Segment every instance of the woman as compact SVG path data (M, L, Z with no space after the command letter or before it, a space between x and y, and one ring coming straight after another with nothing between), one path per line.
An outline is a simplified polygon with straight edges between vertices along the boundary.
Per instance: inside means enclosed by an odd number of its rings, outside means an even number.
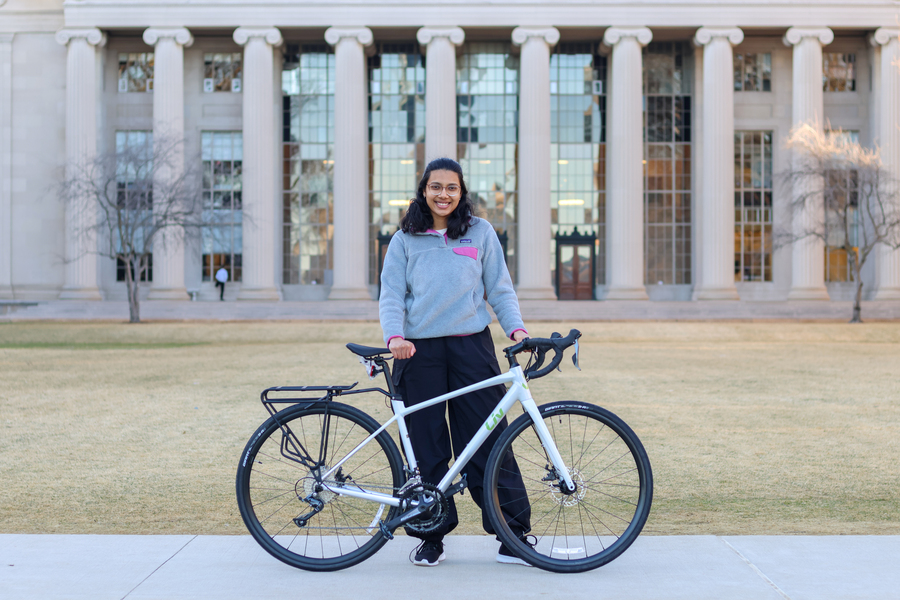
M484 302L486 296L507 335L516 342L528 337L497 235L488 222L474 216L459 163L442 157L429 163L418 186L417 192L390 243L381 276L380 319L385 341L395 359L393 380L407 407L500 374L488 325L492 320ZM409 415L407 424L423 482L437 484L448 471L452 443L453 457L458 456L506 391L501 385L471 393ZM423 540L415 552L414 565L435 566L445 558L442 538L459 524L452 496L447 520L435 531L423 535L408 528L408 534ZM494 443L506 425L505 417L464 469L471 495L481 509L484 530L495 534L484 511L483 486L485 464ZM517 497L500 498L511 527L522 538L530 529L530 510L523 493ZM523 487L516 462L510 453L504 464L502 481L506 489ZM526 564L501 545L497 560L504 563ZM445 411L449 411L450 432L446 428Z

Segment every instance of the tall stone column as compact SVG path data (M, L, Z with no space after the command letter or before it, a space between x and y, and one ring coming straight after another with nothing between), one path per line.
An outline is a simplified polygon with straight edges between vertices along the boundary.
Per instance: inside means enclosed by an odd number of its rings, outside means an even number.
M734 145L733 46L743 41L743 32L738 28L721 28L701 27L695 34L694 42L703 48L703 68L702 103L703 107L702 150L701 158L703 178L701 183L700 214L702 238L702 250L699 259L701 275L699 285L694 289L694 300L737 300L738 296L734 282Z
M370 299L367 282L368 246L367 153L368 140L365 47L373 43L372 31L365 27L332 27L325 31L326 42L335 47L336 74L334 99L335 111L334 151L333 260L333 283L328 299L342 300Z
M516 27L512 33L512 42L521 47L520 68L518 188L517 226L518 278L517 294L520 299L557 299L550 279L551 213L550 190L550 78L549 73L550 47L558 42L560 35L557 29L550 27Z
M426 93L425 97L426 115L426 127L425 156L426 162L441 157L457 158L456 66L456 47L461 45L465 38L464 31L458 27L423 27L417 33L418 43L426 48Z
M828 28L789 28L784 37L784 45L793 46L793 65L792 126L796 127L802 124L808 124L822 129L824 117L823 98L823 67L822 46L833 42L833 32ZM792 283L787 299L808 300L825 300L829 298L824 282L824 243L819 237L807 236L792 243ZM792 211L792 229L795 236L799 236L820 226L824 218L824 206L822 198L813 198ZM793 186L791 201L805 194L809 183L798 182Z
M143 34L143 41L154 48L153 131L154 159L163 163L155 166L153 188L170 197L177 192L184 175L184 64L183 49L193 44L193 37L186 28L147 28ZM153 257L153 282L148 298L155 299L188 300L184 276L184 230L176 225L161 230L154 240Z
M238 300L266 300L275 301L280 299L275 276L276 229L279 224L278 199L275 187L276 165L275 156L276 133L273 126L274 112L274 48L282 44L281 32L275 28L255 28L239 27L233 34L234 41L244 47L243 66L243 146L244 150L242 184L243 211L242 282Z
M879 28L870 39L872 43L881 46L880 61L874 68L880 70L880 89L877 90L878 95L879 127L878 134L882 163L893 178L900 178L900 97L900 72L897 67L900 62L900 28ZM900 299L900 250L894 250L885 244L879 244L876 255L877 285L874 299L879 300L891 300ZM896 181L892 181L889 191L894 193L898 191ZM894 215L900 210L896 196L893 207Z
M12 278L12 193L11 187L12 173L12 44L15 33L0 33L0 299L13 299Z
M98 96L98 71L97 50L105 45L107 36L98 29L62 29L56 35L57 42L67 46L66 87L66 180L81 179L88 173L97 156L97 125L96 116ZM97 239L98 207L95 199L86 194L76 194L66 199L65 216L65 279L60 299L95 300L102 299L98 286L98 257Z
M652 33L647 27L631 28L609 27L604 34L603 43L611 48L611 78L607 119L607 169L608 191L606 214L607 249L607 300L644 300L648 298L644 284L643 159L642 79L642 48L652 40Z

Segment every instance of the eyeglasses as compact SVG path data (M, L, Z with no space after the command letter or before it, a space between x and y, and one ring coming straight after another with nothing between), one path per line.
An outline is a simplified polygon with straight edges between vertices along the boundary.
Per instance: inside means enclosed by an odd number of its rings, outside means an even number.
M436 183L432 183L427 186L427 189L434 195L439 195L445 190L448 196L453 197L459 195L461 189L459 185L451 184L446 186Z

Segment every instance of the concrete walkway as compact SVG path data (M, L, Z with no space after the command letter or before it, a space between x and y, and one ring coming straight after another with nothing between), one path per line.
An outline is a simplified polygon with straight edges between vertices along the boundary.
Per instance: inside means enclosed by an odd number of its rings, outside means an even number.
M829 320L845 322L852 317L852 304L848 302L814 301L755 302L743 301L701 302L675 302L521 301L521 310L526 321L606 321L629 320ZM337 320L378 321L378 304L374 301L276 302L203 302L147 300L140 303L141 319L146 321L219 320ZM129 317L127 302L57 301L27 306L6 306L6 314L0 314L0 321L55 320L102 320L127 321ZM900 301L872 301L862 303L863 320L900 320Z
M206 599L303 598L330 599L488 599L519 598L715 600L894 600L900 597L900 536L642 536L623 556L598 570L574 575L561 575L521 566L497 564L494 559L498 543L486 536L450 536L447 541L447 560L436 568L413 567L407 560L416 540L399 536L366 562L347 570L330 573L311 573L288 567L266 554L249 536L190 536L6 535L0 535L0 600Z

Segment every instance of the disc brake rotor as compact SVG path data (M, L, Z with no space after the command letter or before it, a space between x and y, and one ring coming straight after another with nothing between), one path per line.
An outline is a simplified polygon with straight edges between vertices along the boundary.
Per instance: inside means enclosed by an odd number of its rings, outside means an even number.
M584 498L586 491L583 475L576 469L569 469L569 474L576 487L576 491L571 494L565 494L561 491L559 486L563 484L561 477L558 484L551 485L550 489L552 498L560 505L568 507L572 507L576 505Z

